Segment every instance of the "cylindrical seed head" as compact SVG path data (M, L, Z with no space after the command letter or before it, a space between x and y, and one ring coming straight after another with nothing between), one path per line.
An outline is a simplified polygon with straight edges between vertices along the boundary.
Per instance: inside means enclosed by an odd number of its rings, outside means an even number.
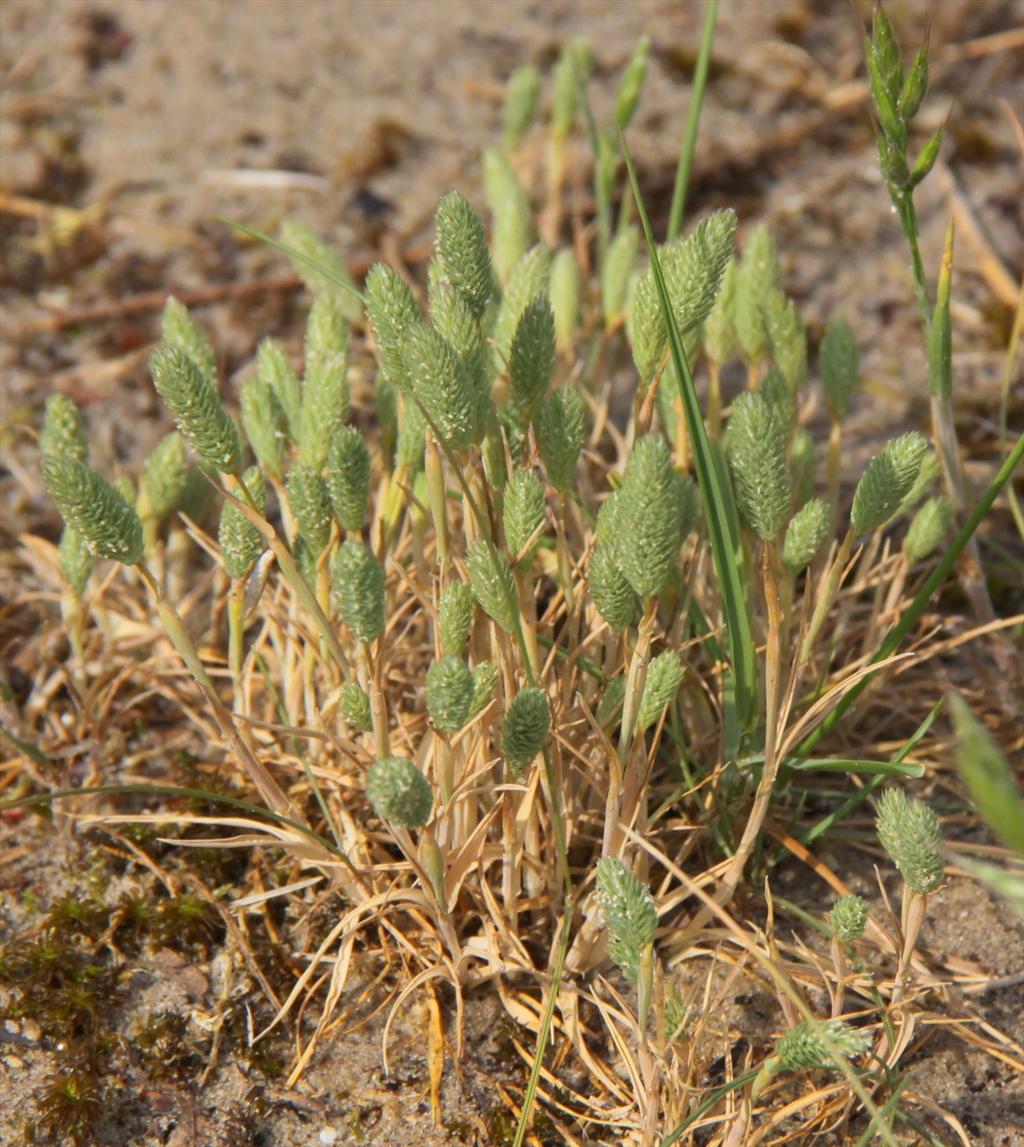
M373 762L367 773L366 794L377 815L382 819L404 828L416 828L424 826L429 820L433 805L433 794L429 782L410 760L402 758L392 758Z
M336 555L333 574L333 590L341 617L357 639L364 644L370 644L383 633L386 621L386 596L385 573L382 565L369 548L360 542L349 540L342 544Z
M141 522L135 510L109 482L87 465L68 456L52 455L43 458L41 467L44 483L67 524L78 533L94 556L110 558L126 565L134 565L141 558L143 551L143 532Z
M539 687L530 686L520 691L513 699L503 719L500 732L501 748L510 771L514 777L520 777L544 747L550 730L551 718L547 696Z

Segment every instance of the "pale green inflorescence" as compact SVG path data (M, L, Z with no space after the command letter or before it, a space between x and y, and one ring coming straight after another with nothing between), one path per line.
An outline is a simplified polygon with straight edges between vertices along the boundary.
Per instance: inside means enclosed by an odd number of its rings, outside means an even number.
M59 558L62 573L76 596L81 598L94 568L93 555L81 534L68 524L63 530L59 545Z
M882 795L877 808L876 827L880 841L901 874L906 884L917 893L924 894L935 891L942 882L944 869L941 829L934 811L922 801L907 797L902 789L890 788Z
M319 472L297 461L292 465L287 478L286 491L289 508L303 542L313 556L317 559L329 543L332 521L332 506L326 483Z
M851 516L851 525L856 536L884 526L900 509L918 477L928 447L923 437L918 432L910 432L890 441L869 464L855 491Z
M472 672L474 689L470 712L471 720L479 714L491 700L499 675L497 667L489 661L484 661L474 667Z
M431 326L422 324L409 335L406 350L406 368L416 399L448 449L459 450L468 447L477 433L479 421L479 395L453 347Z
M788 1071L807 1070L835 1065L832 1053L817 1030L805 1021L782 1036L776 1046L773 1058L777 1063L776 1071ZM856 1057L867 1049L869 1042L869 1034L853 1028L844 1021L837 1019L820 1022L818 1027L823 1029L832 1045L847 1059Z
M210 465L223 473L239 473L241 464L241 443L236 425L224 409L216 392L199 367L186 353L176 347L162 346L154 352L150 364L155 387L172 414L180 432L201 457Z
M829 530L830 522L830 513L828 505L820 499L815 498L806 502L794 515L787 528L782 549L782 558L785 569L791 576L795 576L808 566L820 548Z
M371 473L371 457L363 435L355 426L345 426L335 436L328 449L326 476L327 487L334 512L342 528L350 532L357 532L362 529L368 510Z
M422 315L409 286L393 268L386 264L376 262L367 274L365 291L366 307L372 329L381 370L387 381L401 390L409 386L404 355L406 338L422 321Z
M233 578L243 578L266 549L266 543L261 532L237 506L226 501L221 510L218 539L226 571ZM248 469L242 479L261 512L265 511L266 490L264 477L261 470L255 466Z
M734 256L729 262L723 276L718 296L703 325L703 340L705 352L710 361L720 366L724 364L731 358L736 346L736 338L733 326L734 318L737 271L737 261Z
M216 355L207 337L183 304L171 296L166 302L162 316L161 328L162 340L165 345L181 351L195 363L205 381L216 390L217 383Z
M512 150L518 146L533 120L537 107L541 85L541 78L538 69L532 65L525 65L512 72L506 85L503 112L503 126L504 142L507 149Z
M912 520L903 544L903 549L908 561L913 564L922 560L935 550L947 535L952 525L954 517L954 508L950 499L943 494L930 499L923 504Z
M528 303L521 316L512 342L509 359L509 373L511 393L515 404L528 417L545 394L553 374L556 354L554 318L547 294L540 294Z
M597 896L609 935L608 951L611 958L628 981L635 986L638 982L644 950L653 944L657 927L657 909L649 889L617 858L604 858L597 863Z
M640 599L622 572L616 554L615 547L608 543L599 541L592 551L588 571L588 587L590 595L600 615L612 629L622 630L636 623L640 617L642 606Z
M493 336L500 362L508 359L521 316L529 303L540 294L548 293L552 262L551 251L543 244L538 244L525 253L513 268L501 299L494 325Z
M786 456L786 432L766 399L761 394L747 392L739 396L733 405L728 427L729 461L735 484L737 502L743 518L763 541L774 540L784 525L789 513L791 494L789 469Z
M484 180L486 196L493 220L492 246L494 271L500 283L505 283L518 261L532 245L536 239L532 208L529 200L509 159L500 151L489 149L484 152Z
M467 553L466 562L470 585L475 598L483 610L507 633L515 633L518 607L512 572L506 560L489 540L481 538L473 543Z
M639 248L639 234L635 226L629 225L619 232L609 245L602 270L601 281L602 310L606 327L610 327L623 320L627 310L629 284L636 266Z
M147 460L143 476L143 484L148 505L148 514L159 521L180 507L188 479L188 467L184 440L180 434L174 433L164 437Z
M404 828L418 828L424 826L430 818L433 806L433 793L427 779L411 761L403 758L390 758L372 763L367 773L366 794L377 815L382 819Z
M305 464L318 471L323 469L330 443L348 419L349 403L346 357L348 334L343 318L331 296L321 294L315 301L308 320L305 344L305 365L297 438L300 458Z
M651 659L637 717L637 725L640 730L646 730L658 720L665 708L673 699L684 676L684 665L676 652L667 651Z
M866 927L869 916L869 907L864 899L856 895L849 895L839 898L829 914L829 925L834 936L844 943L851 943L860 938Z
M372 716L369 698L366 692L354 681L349 681L342 687L339 697L339 703L342 714L347 723L360 731L367 732L372 729Z
M813 436L803 427L794 428L790 446L790 472L795 506L798 510L811 499L816 487L816 451Z
M464 296L474 314L478 317L482 315L492 291L493 272L483 224L466 199L453 190L442 198L435 216L437 254L445 276L455 289Z
M258 461L273 478L281 480L284 469L284 453L286 441L286 418L284 409L271 383L259 373L243 383L240 394L240 411L242 427Z
M474 682L472 672L461 658L452 653L447 653L431 666L426 676L426 699L427 709L434 726L443 733L451 734L459 731L467 722L471 714L474 695Z
M523 567L528 566L540 540L539 532L546 519L546 506L544 486L533 470L515 471L509 478L504 491L503 526L508 551L514 561L518 561Z
M540 404L534 420L541 457L552 485L561 492L569 488L584 442L584 420L585 402L581 394L573 386L565 385L549 393Z
M438 623L441 645L444 652L459 656L463 654L471 632L474 608L474 599L472 590L466 582L456 581L446 586L441 594L438 609Z
M631 121L638 103L646 74L650 49L650 35L644 34L638 40L621 78L616 100L615 113L615 123L617 128L624 131Z
M748 239L737 272L733 313L733 329L743 356L753 365L759 365L768 355L771 348L763 311L763 303L779 285L780 277L775 241L766 225L762 223L753 230Z
M855 333L849 323L841 317L836 317L829 322L822 340L819 355L819 370L828 405L833 418L839 420L846 416L850 401L858 380L859 370L859 356Z
M551 719L550 708L547 697L541 688L530 686L521 690L512 700L501 724L500 736L501 748L507 764L513 776L519 778L545 746L550 729Z
M629 459L619 495L617 511L618 519L623 526L617 549L620 568L635 592L643 599L660 593L666 583L681 542L677 479L666 442L660 434L649 434L637 442Z
M88 458L88 444L84 418L75 403L65 395L57 393L50 396L45 405L43 425L40 437L40 448L44 456L64 456L85 464Z
M86 464L68 456L53 455L42 458L41 469L45 485L67 524L78 533L94 556L110 558L128 566L137 563L143 554L143 532L141 522L135 510L109 482Z
M565 353L572 349L580 312L580 295L581 289L579 264L573 251L567 248L556 253L551 264L549 283L549 294L554 321L557 350Z
M795 393L807 380L807 340L804 326L794 302L786 297L781 290L771 292L764 310L765 329L771 349L772 357L790 391Z
M383 633L386 621L386 594L384 568L369 548L360 542L349 540L341 545L335 558L333 576L333 591L340 615L355 637L364 644L370 644Z
M266 338L260 342L257 353L257 379L271 390L283 414L286 427L293 438L297 437L299 430L302 400L302 390L299 376L291 365L284 350L278 342L271 338ZM245 408L243 387L243 425L245 425ZM259 402L261 407L265 400L260 397ZM253 443L258 456L258 447Z

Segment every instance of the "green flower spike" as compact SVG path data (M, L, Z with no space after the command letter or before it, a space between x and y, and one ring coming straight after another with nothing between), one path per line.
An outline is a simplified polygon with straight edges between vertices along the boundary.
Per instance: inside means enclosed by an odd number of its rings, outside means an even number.
M532 208L528 197L521 184L514 168L505 154L494 149L484 151L484 185L489 208L493 219L492 245L494 270L499 282L505 283L517 262L536 240Z
M333 575L333 588L340 615L355 637L364 644L370 644L383 633L386 621L386 599L385 576L383 566L368 547L359 542L349 540L341 545L335 559Z
M345 721L354 728L363 732L369 732L372 728L372 718L370 702L367 694L355 681L349 681L342 687L339 699L340 708Z
M564 354L571 350L579 320L580 306L580 269L574 252L568 248L559 251L552 260L550 274L549 293L553 315L557 349Z
M787 528L783 544L782 557L784 567L791 576L795 576L808 566L820 548L829 530L830 516L828 505L820 499L815 498L805 503L792 518Z
M867 902L859 896L850 895L839 898L829 915L829 925L834 936L843 943L851 943L860 938L866 927L869 915L869 908Z
M443 651L461 657L464 651L470 635L473 619L474 601L473 592L468 584L462 581L449 583L441 593L438 610L439 634Z
M552 485L561 492L567 490L583 447L585 434L584 421L585 402L581 394L573 387L567 385L550 392L542 401L535 417L535 425L541 457Z
M539 688L531 686L520 691L511 702L502 722L500 733L501 748L511 774L517 778L521 776L544 747L550 730L551 718L547 695Z
M855 535L860 535L882 527L898 512L919 475L923 460L928 451L927 443L919 433L911 432L889 442L869 464L855 491L851 515L851 525Z
M819 355L819 369L826 398L833 419L840 420L845 417L850 401L858 380L859 370L859 357L856 337L850 323L838 316L829 322L822 340Z
M609 935L608 953L630 984L637 986L640 978L640 969L645 953L653 944L657 927L657 909L649 889L629 871L623 862L616 858L606 858L599 861L597 867L597 894Z
M188 479L188 468L184 439L175 432L164 437L147 460L144 471L143 482L149 515L160 521L180 506Z
M540 540L539 531L546 518L545 488L533 470L515 471L509 478L504 491L503 516L503 525L507 547L510 555L524 568L529 566Z
M362 529L368 509L371 474L371 458L362 433L355 426L344 426L329 445L326 477L329 496L339 523L345 531L356 532Z
M64 527L59 546L59 555L61 570L76 597L82 596L94 568L93 556L81 534L69 525Z
M513 340L523 312L531 301L539 295L548 291L552 264L551 251L541 243L530 249L517 263L511 273L503 294L495 322L493 335L498 353L498 361L507 360L510 354Z
M78 408L71 399L62 394L53 394L46 400L43 424L40 439L40 447L43 455L68 457L84 464L88 458L88 445L85 422Z
M266 542L261 532L236 505L225 501L221 511L218 539L226 572L234 579L245 577L266 548ZM253 466L246 471L243 480L261 512L265 511L266 493L264 476L258 467Z
M162 340L165 345L181 351L195 363L205 381L216 390L217 383L216 356L212 346L206 336L183 304L171 296L166 302L162 316Z
M461 658L453 654L446 654L427 671L426 686L426 699L427 709L434 726L443 733L452 734L458 732L467 722L471 713L474 694L474 682L472 672Z
M919 894L934 892L942 883L944 869L941 832L937 817L931 808L922 801L908 798L901 788L888 788L882 796L877 807L876 829L881 843L901 874L906 885Z
M394 269L384 263L375 263L367 274L365 291L366 307L372 329L381 370L387 381L401 390L408 386L404 355L405 341L412 330L422 322L422 315L409 286Z
M748 362L754 365L760 364L769 354L770 344L763 311L763 303L779 285L780 277L775 243L769 229L761 223L752 232L747 242L737 273L733 318L733 328L742 353Z
M763 394L746 392L734 401L728 428L729 461L735 484L737 502L743 518L763 541L773 541L783 527L789 512L791 493L789 471L786 455L786 432Z
M349 393L346 362L347 328L330 295L319 295L315 301L308 320L305 349L305 367L297 439L300 457L305 464L318 471L323 468L330 444L347 420L349 408Z
M513 338L509 362L510 389L516 406L528 416L547 392L554 370L556 351L554 317L547 295L537 295L524 309Z
M471 720L477 716L491 700L499 675L497 667L492 662L484 661L474 667L472 672L474 689L469 718Z
M591 554L588 572L588 586L591 597L600 615L613 630L624 630L638 621L642 610L642 603L623 573L618 563L615 547L606 542L598 542Z
M941 495L925 502L912 520L903 544L903 549L908 561L913 564L923 560L941 543L948 533L952 525L954 516L954 506L948 497Z
M392 758L372 763L367 773L366 794L377 815L382 819L404 828L422 828L429 820L433 807L433 794L429 782L410 760L402 758Z
M650 37L645 34L639 38L622 76L616 99L615 122L618 129L625 131L632 119L644 84L650 48Z
M649 434L636 443L627 465L618 499L617 518L622 525L617 556L622 573L639 597L645 599L660 593L667 581L681 542L677 478L665 440L659 434Z
M789 1071L808 1070L835 1065L832 1055L819 1034L810 1024L804 1022L783 1035L777 1044L773 1058L779 1063L775 1071ZM853 1058L863 1053L869 1045L869 1034L853 1028L842 1020L834 1019L820 1023L830 1041L845 1058Z
M720 290L714 306L706 318L703 329L703 337L705 353L710 361L720 366L730 359L736 347L736 337L733 329L737 272L737 261L732 257L724 273Z
M483 225L473 208L458 192L451 191L441 200L435 216L437 253L446 278L465 297L476 317L482 316L492 291L493 273Z
M646 730L659 719L666 706L673 700L684 675L684 666L676 652L668 651L652 659L648 667L647 675L638 713L637 722L639 730Z
M330 540L332 517L332 506L326 483L320 473L298 461L290 468L286 486L288 504L302 540L314 558L318 558Z
M467 552L466 561L470 585L474 596L481 607L502 629L509 633L515 633L518 608L515 586L511 570L507 562L489 540L481 538L476 540Z
M540 93L541 79L538 69L530 64L516 69L511 75L506 85L503 113L504 145L509 150L515 150L533 121Z
M288 431L294 439L298 435L302 400L302 392L300 380L279 343L269 337L260 342L257 354L257 378L271 390L283 414ZM243 387L243 426L245 421L245 404ZM254 451L259 449L254 442Z
M609 245L602 270L601 285L602 307L605 326L610 327L624 319L627 307L629 283L636 266L639 249L639 234L635 226L628 226L617 234Z
M41 466L44 483L67 524L79 535L94 556L110 558L126 565L134 565L142 556L144 543L142 525L136 511L110 483L87 465L70 457L57 455L44 457Z
M206 463L224 473L239 473L241 464L241 443L236 425L226 412L214 388L204 377L199 366L180 349L163 345L155 351L149 363L156 389L172 414L182 435Z
M477 434L479 419L479 394L454 349L433 327L422 324L409 336L406 352L406 366L417 400L449 449L459 450L467 448Z
M270 475L279 481L284 475L284 451L286 440L286 420L284 410L272 385L264 379L261 373L250 378L243 384L240 394L240 410L242 427L257 459Z

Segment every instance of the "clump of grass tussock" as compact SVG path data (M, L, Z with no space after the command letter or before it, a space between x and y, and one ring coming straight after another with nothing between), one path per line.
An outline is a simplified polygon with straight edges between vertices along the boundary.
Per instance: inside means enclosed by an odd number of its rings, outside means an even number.
M83 609L99 558L130 566L123 593L164 629L200 688L205 709L181 701L180 716L223 745L223 769L240 769L253 802L223 824L282 852L319 884L335 920L279 1014L292 1020L327 976L330 986L291 1078L310 1061L344 997L354 943L401 958L411 980L445 979L457 994L500 987L511 1013L538 1033L519 1140L538 1094L570 1142L575 1119L606 1124L616 1142L681 1142L703 1123L724 1143L784 1106L793 1072L837 1070L842 1081L799 1112L803 1135L848 1118L893 1142L898 1060L911 1037L916 938L945 868L936 815L896 786L923 771L908 752L843 719L855 696L884 674L1008 474L1005 467L965 525L937 491L933 447L917 429L892 436L851 491L838 487L844 416L860 398L856 331L835 315L815 366L797 306L786 294L772 233L721 210L657 247L622 138L642 87L648 45L640 44L623 75L614 124L597 125L588 100L589 50L574 41L557 64L550 125L535 124L538 76L519 72L510 85L503 146L487 156L488 218L454 190L437 207L435 252L422 283L378 263L359 290L335 253L302 228L284 238L313 295L301 365L275 342L262 342L234 418L206 337L183 307L169 304L152 380L179 427L128 498L90 467L81 421L66 401L48 406L43 476L68 525L60 552L77 679L88 707L98 664L126 657ZM836 827L887 779L894 785L877 803L880 840L904 880L903 919L895 931L852 897L811 923L832 942L832 963L781 944L741 890L760 890L778 841L796 853ZM708 1066L723 1052L707 994L688 992L679 968L696 955L742 963L778 997L777 1042L754 1049L751 1071L718 1088ZM568 134L579 121L593 142L597 237L566 236L560 206ZM591 1086L554 1102L539 1077L549 1040L591 1069ZM551 197L538 220L518 173L526 140L548 130ZM635 399L626 425L609 424L601 364L631 358ZM211 607L201 635L177 611L183 569L198 578ZM889 94L902 67L883 16L869 50ZM824 455L803 424L808 395L821 385L833 425ZM207 533L203 489L217 492L217 543ZM907 692L903 703L923 720L933 698ZM721 372L743 376L743 391L727 401ZM805 981L823 975L831 1015ZM835 757L811 752L833 728ZM940 291L935 325L948 321L949 298Z

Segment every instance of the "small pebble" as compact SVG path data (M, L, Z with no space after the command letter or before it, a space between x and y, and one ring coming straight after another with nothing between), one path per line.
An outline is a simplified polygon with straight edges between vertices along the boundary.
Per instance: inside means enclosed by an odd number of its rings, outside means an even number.
M324 1127L319 1134L319 1142L326 1147L329 1147L337 1142L339 1134L338 1131L330 1127Z

